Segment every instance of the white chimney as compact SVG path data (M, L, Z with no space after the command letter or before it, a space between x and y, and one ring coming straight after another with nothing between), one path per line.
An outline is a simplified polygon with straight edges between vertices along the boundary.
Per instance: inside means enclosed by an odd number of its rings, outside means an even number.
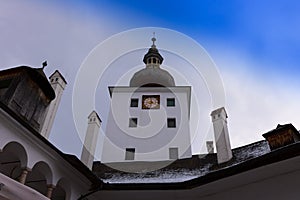
M216 144L217 154L217 159L219 164L222 163L229 161L232 157L232 153L229 136L227 124L227 114L224 107L212 111L211 115L213 124L215 140Z
M210 154L214 153L214 150L213 141L208 141L206 142L207 152Z
M88 168L92 169L93 161L96 148L99 131L101 124L102 121L101 120L97 113L95 111L91 111L93 112L88 116L88 125L85 138L83 149L82 148L81 160Z
M49 78L50 83L52 87L55 92L56 97L55 98L50 104L47 108L45 118L42 126L40 131L43 136L48 139L50 134L51 129L55 118L58 107L60 103L63 92L67 83L66 82L64 78L57 69Z

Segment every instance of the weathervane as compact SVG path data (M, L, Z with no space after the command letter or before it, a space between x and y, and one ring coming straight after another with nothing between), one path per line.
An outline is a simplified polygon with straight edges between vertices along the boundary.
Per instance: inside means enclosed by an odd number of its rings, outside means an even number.
M42 69L44 69L47 65L47 61L44 61L42 64Z

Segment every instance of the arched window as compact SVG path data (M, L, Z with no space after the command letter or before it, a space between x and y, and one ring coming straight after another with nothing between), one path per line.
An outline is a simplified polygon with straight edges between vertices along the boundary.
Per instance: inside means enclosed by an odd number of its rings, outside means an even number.
M153 58L153 63L156 64L157 64L157 59L155 58Z
M47 163L41 161L37 163L36 163L32 169L32 170L28 175L25 184L26 185L34 189L42 194L46 196L47 194L48 189L48 185L52 185L52 171Z
M52 195L51 200L66 200L68 195L66 194L69 193L70 193L70 183L66 180L63 178L59 180L56 185L55 189L53 191Z
M27 167L27 154L25 148L20 144L16 142L11 142L7 144L6 144L1 153L0 154L0 172L5 175L15 180L18 180L22 172L22 168Z

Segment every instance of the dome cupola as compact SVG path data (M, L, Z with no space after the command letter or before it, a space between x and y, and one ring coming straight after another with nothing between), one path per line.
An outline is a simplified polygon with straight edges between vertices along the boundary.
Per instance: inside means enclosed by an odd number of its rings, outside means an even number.
M160 54L155 44L156 38L154 37L153 36L152 41L153 42L151 47L145 55L142 61L146 64L146 68L143 69L139 71L134 74L130 81L130 87L171 87L175 86L175 82L174 79L170 73L165 70L161 69L160 66L163 62L163 58Z
M152 41L153 43L151 47L148 51L147 54L145 54L143 61L146 65L148 67L159 67L159 65L161 65L163 61L163 57L159 54L158 49L157 49L155 44L156 38L154 37L153 36Z

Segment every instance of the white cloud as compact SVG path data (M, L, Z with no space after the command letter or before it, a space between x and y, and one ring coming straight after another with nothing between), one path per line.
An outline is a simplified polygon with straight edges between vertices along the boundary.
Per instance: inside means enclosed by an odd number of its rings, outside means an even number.
M75 8L60 7L50 3L45 4L35 1L10 0L0 2L0 68L7 68L22 64L39 67L44 60L48 59L49 67L45 68L48 76L56 69L60 70L66 77L68 84L61 103L50 139L63 151L79 155L82 145L76 133L72 116L72 88L76 73L83 60L96 45L114 33L120 31L116 22L106 16L96 18L91 14L78 14ZM298 103L300 96L298 91L299 81L270 72L256 70L265 66L260 63L255 63L243 55L221 44L207 42L209 51L219 67L224 83L227 99L226 109L229 116L229 130L233 147L263 139L261 134L273 128L279 123L293 123L299 130L300 126L300 107ZM199 147L195 147L195 152L199 151ZM119 26L124 28L124 22Z
M232 146L236 147L263 139L262 134L274 128L279 124L291 123L298 129L300 129L300 108L299 103L300 95L298 91L299 81L295 80L292 80L294 76L288 76L272 72L268 73L264 73L265 70L259 70L267 67L262 64L254 61L235 51L227 51L226 55L224 53L214 56L221 70L221 75L223 79L226 95L226 107L229 118L229 130L232 143ZM277 66L274 65L274 71Z
M50 140L56 144L62 151L74 153L80 155L82 145L75 129L72 114L72 106L71 108L73 83L78 69L83 60L96 45L116 31L117 23L111 23L111 19L107 16L100 17L95 18L91 13L84 15L83 12L89 12L89 10L80 10L80 15L76 7L67 7L63 3L59 4L48 2L13 0L8 1L1 1L0 6L0 68L2 69L20 65L27 65L33 67L41 67L41 63L45 60L48 60L48 66L45 70L48 76L57 69L64 75L67 80L68 84L64 93L51 134Z

